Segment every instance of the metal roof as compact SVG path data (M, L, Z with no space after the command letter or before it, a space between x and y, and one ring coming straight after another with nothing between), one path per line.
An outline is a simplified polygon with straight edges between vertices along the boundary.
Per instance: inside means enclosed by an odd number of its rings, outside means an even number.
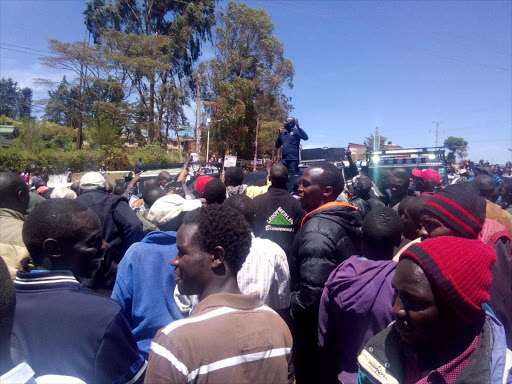
M0 125L0 134L12 134L14 131L14 126L8 125Z

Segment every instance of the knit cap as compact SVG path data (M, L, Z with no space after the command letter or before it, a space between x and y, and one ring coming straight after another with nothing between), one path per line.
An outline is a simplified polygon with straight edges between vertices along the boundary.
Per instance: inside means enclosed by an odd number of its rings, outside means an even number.
M102 174L98 172L89 172L84 174L80 180L80 189L85 190L100 189L104 189L106 185L106 180Z
M474 240L448 236L440 236L412 245L400 255L400 260L410 258L417 262L424 272L432 287L458 315L465 322L472 323L478 320L482 314L482 304L491 300L488 292L492 279L491 268L496 259L495 251L490 247L479 240Z
M183 212L191 211L198 208L202 206L201 200L187 200L176 194L169 194L171 195L166 195L158 199L151 207L147 216L148 220L158 225L166 224L179 217L179 215Z
M214 179L210 176L205 176L207 175L203 176L199 176L196 181L194 187L195 190L201 195L203 194L206 184L212 180Z
M434 195L430 196L423 206L421 211L431 213L438 218L442 220L444 224L465 238L469 238L476 239L484 224L486 212L486 202L484 198L480 196L475 187L468 183L461 183L449 185Z

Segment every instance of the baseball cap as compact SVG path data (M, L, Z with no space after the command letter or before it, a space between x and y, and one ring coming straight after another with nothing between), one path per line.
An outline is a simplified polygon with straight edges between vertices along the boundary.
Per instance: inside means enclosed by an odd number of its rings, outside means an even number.
M423 179L428 183L440 184L441 180L440 173L433 169L426 169L422 170L418 169L413 169L412 171L412 175Z

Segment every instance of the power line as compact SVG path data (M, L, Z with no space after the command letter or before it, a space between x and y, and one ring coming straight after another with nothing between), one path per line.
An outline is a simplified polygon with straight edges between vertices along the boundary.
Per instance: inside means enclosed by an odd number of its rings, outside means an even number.
M50 54L54 54L51 52L47 51L33 48L27 47L22 46L8 43L0 42L0 44L13 47L20 48L26 50L34 51L39 52L47 53Z
M0 46L0 49L12 51L22 53L29 54L42 57L46 57L46 55L39 54L25 51L9 48Z

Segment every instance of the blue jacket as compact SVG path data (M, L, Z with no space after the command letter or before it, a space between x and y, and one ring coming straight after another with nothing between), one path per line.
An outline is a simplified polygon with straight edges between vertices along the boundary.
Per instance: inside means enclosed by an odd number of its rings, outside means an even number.
M300 140L308 140L308 136L305 131L300 128L295 127L290 130L283 132L277 139L275 144L276 148L280 148L282 145L282 160L292 160L299 161L299 150Z
M174 268L169 264L177 253L176 240L176 232L150 232L142 241L133 245L129 248L119 266L112 296L125 310L131 319L132 331L139 349L147 358L149 354L150 344L158 330L174 321L183 317L174 300L173 294L176 285L174 281Z

